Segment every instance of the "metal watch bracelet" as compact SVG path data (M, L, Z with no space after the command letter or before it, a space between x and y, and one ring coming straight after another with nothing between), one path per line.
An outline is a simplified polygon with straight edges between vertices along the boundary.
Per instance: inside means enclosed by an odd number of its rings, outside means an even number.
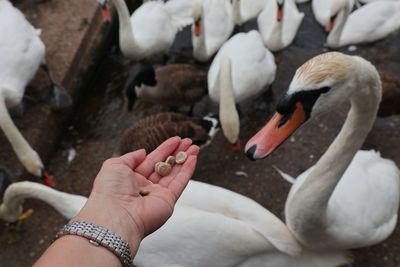
M63 226L57 234L54 240L66 235L75 235L83 237L88 239L90 244L97 246L102 246L106 248L116 255L120 260L123 267L134 267L133 262L134 257L131 252L129 244L116 234L105 228L86 221L73 221Z

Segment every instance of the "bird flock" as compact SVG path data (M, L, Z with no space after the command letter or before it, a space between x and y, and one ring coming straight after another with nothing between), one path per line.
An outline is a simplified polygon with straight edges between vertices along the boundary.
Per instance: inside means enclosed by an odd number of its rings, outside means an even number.
M326 52L311 58L297 69L285 94L281 97L269 122L250 138L244 147L244 152L250 160L261 160L270 155L304 123L332 110L343 103L350 103L350 110L340 132L316 164L295 178L278 169L279 174L292 185L285 204L285 222L253 200L224 188L192 180L178 201L173 215L159 230L144 239L134 260L136 266L245 267L279 267L333 267L352 263L351 249L374 245L386 240L396 228L400 198L400 171L392 160L383 158L375 151L359 150L375 122L382 96L381 75L371 63L362 57L348 55L338 52ZM195 144L203 146L211 144L219 128L234 150L241 150L240 137L240 103L255 98L268 90L275 80L277 69L274 53L291 45L305 16L296 6L308 0L191 0L146 1L131 14L124 0L98 0L105 23L112 19L110 4L115 7L119 23L119 48L124 57L144 64L124 93L128 110L134 111L137 100L168 107L169 111L151 115L135 122L121 137L119 151L120 155L141 148L151 151L169 137L178 136L191 138ZM71 98L53 78L45 62L45 47L40 38L40 33L9 0L0 0L0 36L9 36L0 40L0 126L21 162L30 173L42 179L45 184L53 185L37 152L32 149L13 123L8 108L23 104L25 88L40 66L47 72L51 83L49 102L54 110L71 106ZM326 46L332 48L377 41L400 29L400 0L312 0L312 9L316 20L327 31ZM27 181L9 184L7 178L8 174L0 169L2 200L0 207L0 220L15 222L27 217L23 210L23 201L28 198L35 198L50 204L66 218L74 217L86 203L85 197L59 191L46 185ZM191 56L198 64L154 64L160 55L165 57L179 31L190 28L193 51ZM205 97L219 105L219 112L199 118L193 117L193 108ZM258 30L237 33L237 26L256 19ZM182 113L182 107L189 107L187 114Z

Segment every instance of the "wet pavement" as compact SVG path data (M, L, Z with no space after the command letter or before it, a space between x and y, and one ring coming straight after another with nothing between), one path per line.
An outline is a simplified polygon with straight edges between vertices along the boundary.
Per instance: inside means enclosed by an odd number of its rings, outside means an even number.
M91 85L85 90L71 125L65 131L64 137L49 165L51 173L55 176L60 190L88 196L93 181L103 161L116 153L122 132L134 122L145 116L166 110L164 108L137 101L133 112L127 113L124 109L122 94L127 82L140 66L129 62L121 57L114 46L101 63ZM340 129L347 111L347 106L343 105L328 114L308 123L298 131L270 157L261 161L251 162L240 152L233 152L220 131L217 135L212 144L201 151L197 168L193 179L221 186L250 197L280 217L290 186L273 170L273 165L295 176L314 164L325 151ZM275 54L278 70L276 79L269 92L254 100L241 104L242 117L241 140L243 144L269 119L274 110L274 105L286 89L296 69L309 58L326 50L322 49L325 35L312 16L306 15L294 44L285 50ZM0 225L0 262L10 266L27 266L35 261L49 244L55 233L66 221L50 207L37 201L27 200L25 208L34 208L34 214L21 225L18 231L12 231L3 224ZM400 167L400 116L393 116L386 118L378 118L363 148L380 150L382 156L394 160ZM400 267L400 225L389 239L376 246L354 250L355 267ZM377 43L359 46L352 54L358 54L370 60L379 68L400 76L400 32ZM194 62L187 56L190 51L190 34L187 30L179 34L176 45L171 51L170 62ZM216 112L219 108L206 97L194 109L195 116L202 116L211 111ZM68 151L72 148L76 150L77 156L71 163L67 163ZM310 14L310 5L301 5L301 9ZM248 30L254 26L250 23L242 28ZM247 176L237 175L238 171L245 172ZM346 48L342 52L349 53Z

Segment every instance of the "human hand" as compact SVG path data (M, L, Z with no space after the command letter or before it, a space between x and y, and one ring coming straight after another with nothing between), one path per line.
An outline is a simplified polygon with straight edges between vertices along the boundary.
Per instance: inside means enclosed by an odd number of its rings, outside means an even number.
M145 150L140 150L126 154L118 158L113 158L105 161L95 180L92 192L86 205L73 220L86 220L105 227L118 234L129 242L133 253L136 250L142 238L162 226L172 214L176 202L193 174L196 164L199 148L192 144L192 140L175 137L167 140L147 156ZM168 176L162 177L154 171L154 165L159 161L163 161L170 155L174 155L180 151L185 151L188 155L186 162L181 165L175 164Z

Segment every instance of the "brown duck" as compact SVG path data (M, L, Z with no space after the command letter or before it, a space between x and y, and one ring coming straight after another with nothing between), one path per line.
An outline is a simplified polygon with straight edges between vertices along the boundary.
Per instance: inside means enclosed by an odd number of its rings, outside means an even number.
M210 115L203 118L193 118L180 113L168 112L164 112L146 117L136 123L131 127L125 131L120 142L120 154L124 154L138 149L145 148L148 153L152 151L168 138L175 136L179 136L182 138L191 138L194 144L204 147L209 144L217 131L219 126L218 120Z
M183 106L189 106L193 107L194 104L202 99L207 93L207 72L199 69L191 65L185 64L172 64L158 68L150 67L142 69L135 77L133 82L128 88L126 92L126 96L128 100L128 110L132 110L133 105L136 99L139 98L147 102L175 108Z
M389 72L379 71L381 77L382 83L382 100L378 112L378 116L384 117L396 114L400 114L400 78Z

